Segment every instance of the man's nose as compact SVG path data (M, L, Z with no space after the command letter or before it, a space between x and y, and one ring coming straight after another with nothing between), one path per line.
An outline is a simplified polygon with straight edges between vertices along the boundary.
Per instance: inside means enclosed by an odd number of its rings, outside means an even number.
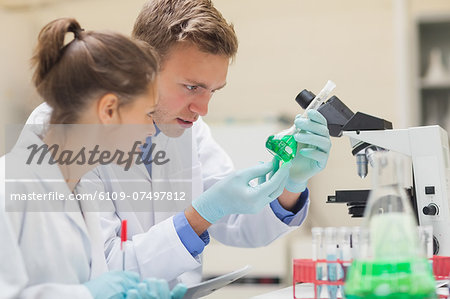
M200 97L196 98L191 104L190 107L189 107L191 111L201 116L205 116L208 112L208 105L210 100L212 96L212 92L208 92L206 93Z

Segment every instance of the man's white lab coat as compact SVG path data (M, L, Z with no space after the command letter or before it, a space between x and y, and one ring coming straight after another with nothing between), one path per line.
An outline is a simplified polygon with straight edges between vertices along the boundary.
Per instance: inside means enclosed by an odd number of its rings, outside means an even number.
M120 225L122 219L126 219L128 223L128 237L131 241L126 245L126 269L138 272L143 277L157 277L166 279L174 284L176 280L189 285L201 281L202 263L201 255L194 257L190 254L181 241L175 229L172 219L176 211L157 211L146 208L144 212L135 212L125 207L127 202L111 201L109 211L101 213L101 223L105 244L105 255L109 269L114 270L122 269L122 254L120 250ZM289 225L282 222L273 212L269 204L260 213L253 215L231 215L224 217L208 229L211 236L225 245L241 247L258 247L267 245L278 238L298 227L306 217L309 201L307 201L302 210L297 213ZM192 177L192 199L194 199L215 183L231 173L234 169L231 160L221 147L212 138L209 127L200 118L192 127L192 151L186 151L192 155L192 159L186 165L191 169L183 169L178 171L188 171ZM122 192L129 194L136 191L142 191L142 184L137 187L130 183L130 179L144 182L147 192L158 186L153 181L142 163L124 172L124 168L116 165L100 166L84 177L77 189L79 193L108 192L118 194ZM52 109L44 103L35 109L28 119L27 123L39 124L47 121ZM157 171L165 172L160 176L165 177L172 171L160 166L153 168L153 180L158 176ZM158 144L172 143L175 148L178 140L163 140L168 137L161 136Z

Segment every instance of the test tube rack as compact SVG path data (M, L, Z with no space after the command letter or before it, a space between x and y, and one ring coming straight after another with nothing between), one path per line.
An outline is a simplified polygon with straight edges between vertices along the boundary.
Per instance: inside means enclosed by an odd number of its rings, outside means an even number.
M340 266L351 264L351 261L344 261L338 260L334 261L305 259L293 259L293 299L312 299L319 298L317 292L317 286L321 285L326 286L336 285L337 286L344 285L345 281L345 276L335 281L319 280L317 278L316 268L317 264L329 265L332 264L340 264ZM436 280L445 280L450 278L450 257L438 256L432 256L434 257L429 259L432 260L433 272ZM312 298L296 297L296 289L295 287L297 283L312 283L314 288L314 297ZM443 299L447 297L439 297Z

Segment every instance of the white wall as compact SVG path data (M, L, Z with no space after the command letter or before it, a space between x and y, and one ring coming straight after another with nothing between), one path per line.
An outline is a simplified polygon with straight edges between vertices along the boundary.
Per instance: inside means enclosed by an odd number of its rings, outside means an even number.
M396 109L386 109L392 106L396 95L393 4L391 0L373 1L282 1L282 5L275 6L272 1L256 1L237 1L217 2L226 16L235 24L240 43L240 49L236 60L230 71L227 88L217 94L212 102L208 118L213 124L211 129L215 132L214 123L226 118L247 119L257 119L282 113L292 116L301 111L294 99L298 92L305 88L317 93L330 78L338 85L334 92L354 111L362 111L396 122ZM333 146L327 168L310 182L311 196L311 207L307 222L298 230L287 237L287 259L277 261L290 269L290 257L308 257L310 253L309 233L312 226L359 225L360 221L349 218L346 205L325 204L326 198L338 189L357 189L370 187L370 178L363 180L357 177L355 163L347 138L333 139ZM253 256L248 252L243 252L249 260L257 260L261 255ZM272 255L275 260L280 252L274 244ZM205 260L209 269L214 270ZM233 9L233 4L240 9ZM271 252L270 245L266 252ZM231 267L229 262L224 267ZM233 146L228 143L223 146Z

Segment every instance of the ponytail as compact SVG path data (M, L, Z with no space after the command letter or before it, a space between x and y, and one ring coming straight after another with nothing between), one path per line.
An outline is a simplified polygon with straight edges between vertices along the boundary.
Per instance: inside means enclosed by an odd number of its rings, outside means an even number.
M158 69L158 61L157 56L151 48L118 33L106 32L83 31L77 21L71 18L61 18L51 22L42 29L38 37L38 43L32 59L32 65L34 69L33 82L40 96L53 108L50 123L68 124L75 123L79 116L90 101L108 93L112 93L118 96L121 105L132 102L135 97L146 93L150 83L153 83ZM64 45L65 34L71 31L74 35L74 40Z
M64 42L66 33L73 32L75 39L81 39L81 33L83 30L75 19L71 18L61 18L53 21L46 25L41 31L38 37L38 43L32 61L32 66L36 68L33 78L33 83L38 87L42 81L52 68L60 59L63 54L65 49Z

